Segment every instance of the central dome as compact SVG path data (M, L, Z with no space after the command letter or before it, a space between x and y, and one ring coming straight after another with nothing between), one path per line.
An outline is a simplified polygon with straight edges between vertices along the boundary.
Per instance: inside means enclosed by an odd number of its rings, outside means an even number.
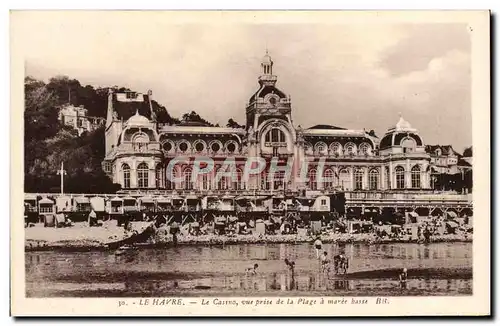
M150 123L149 119L139 114L138 109L135 114L127 121L127 124L132 125L149 125Z

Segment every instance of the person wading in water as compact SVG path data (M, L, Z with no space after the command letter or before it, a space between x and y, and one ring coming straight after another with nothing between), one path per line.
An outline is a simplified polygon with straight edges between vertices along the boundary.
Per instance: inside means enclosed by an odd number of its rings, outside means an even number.
M322 242L319 236L317 236L316 241L315 239L314 245L316 252L316 256L318 260L320 257L320 252L322 248Z
M407 269L405 268L404 267L402 271L399 275L400 286L402 290L407 288L407 277L408 277L407 273Z

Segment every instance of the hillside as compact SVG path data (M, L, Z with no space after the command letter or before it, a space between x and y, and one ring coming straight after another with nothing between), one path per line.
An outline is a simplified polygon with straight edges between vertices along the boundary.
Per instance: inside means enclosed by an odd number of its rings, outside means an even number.
M131 91L127 88L116 86L95 88L90 85L83 86L78 80L63 76L59 76L50 79L48 83L29 77L25 78L24 148L25 154L25 192L60 192L60 176L56 174L63 160L66 173L65 179L65 192L76 193L109 193L119 191L119 185L113 184L102 170L102 161L104 157L104 127L78 137L76 131L58 122L58 111L61 104L83 105L88 111L88 116L106 117L108 89L112 88L118 91ZM199 116L195 111L188 112L180 119L171 116L165 107L153 100L153 108L159 123L176 124L195 121L208 125L215 125ZM227 124L236 127L240 127L236 122L230 119Z

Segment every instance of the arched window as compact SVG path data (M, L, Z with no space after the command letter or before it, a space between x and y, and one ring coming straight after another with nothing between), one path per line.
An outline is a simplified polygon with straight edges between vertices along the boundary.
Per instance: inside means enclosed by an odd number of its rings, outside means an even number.
M285 133L280 129L278 128L271 128L273 129L269 130L265 136L265 142L268 143L277 143L277 144L281 143L285 143L286 141Z
M319 142L315 144L315 152L318 154L326 154L327 152L327 145L323 142Z
M169 189L171 188L172 190L179 189L179 185L177 181L181 174L178 167L174 167L174 168L172 171L172 178L171 176L170 182L166 183L168 184L166 185L171 187L167 189Z
M386 189L391 189L391 181L390 172L388 167L385 167L385 175L386 185Z
M351 189L351 180L349 172L347 169L342 169L339 174L339 185L343 188L341 189L347 190Z
M399 166L395 168L396 182L396 187L397 189L401 189L405 188L405 171L403 167Z
M364 173L362 169L356 169L354 173L355 189L355 190L359 190L363 189L363 179Z
M414 151L416 146L416 142L415 141L413 138L407 137L402 140L401 145L403 149L403 153L409 153Z
M362 143L359 147L360 154L365 156L370 154L370 150L371 146L370 145L366 143Z
M164 188L164 178L165 180L164 173L164 169L162 164L160 163L161 164L157 164L155 171L156 181L156 187L159 188Z
M379 171L376 169L371 169L369 173L369 189L371 190L375 190L379 188L378 184L379 182Z
M334 185L334 174L332 170L330 169L326 169L324 172L324 184L323 189L329 190L327 189L332 189Z
M312 169L313 170L309 170L308 175L308 188L311 190L317 190L316 173L317 173L316 170Z
M192 176L192 172L191 168L185 168L183 172L183 189L187 190L191 190L193 189Z
M349 156L353 156L356 155L356 151L355 146L353 143L349 143L345 145L345 155Z
M335 156L339 156L341 152L341 145L337 142L330 144L330 150L332 155Z
M123 177L123 188L130 188L130 167L128 164L124 164L122 165Z
M412 188L421 188L421 171L420 166L416 165L411 169L411 182Z
M147 164L145 163L140 163L137 168L137 174L138 188L148 188L149 169Z
M216 173L221 175L217 177L218 179L218 189L221 190L228 190L230 187L231 181L229 177L224 175L222 175L228 171L219 168Z

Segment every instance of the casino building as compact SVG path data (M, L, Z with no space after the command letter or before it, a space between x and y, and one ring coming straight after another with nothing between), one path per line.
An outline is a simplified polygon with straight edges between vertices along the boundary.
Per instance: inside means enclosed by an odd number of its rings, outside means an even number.
M187 120L177 125L165 125L157 122L151 105L152 93L109 93L107 109L104 169L115 183L121 184L123 192L166 192L175 190L179 192L268 192L299 191L303 190L323 192L344 191L383 191L394 192L409 191L424 192L430 189L430 156L426 151L425 143L417 130L401 117L381 138L362 129L358 130L347 129L325 124L304 128L293 122L291 97L277 87L277 76L273 74L273 62L267 52L261 63L261 74L258 78L258 86L246 105L246 125L241 128L213 127ZM298 175L301 164L305 161L309 161L305 183L294 178L286 180L282 171L269 178L269 166L259 175L244 181L243 174L245 163L249 157L263 157L269 164L273 157L278 157L281 165L293 159L293 174ZM166 167L173 157L187 156L193 159L200 156L212 158L215 163L215 172L198 176L198 180L192 181L192 164L176 165L173 174L181 182L172 182L166 176ZM235 160L237 168L234 177L215 178L215 174L227 157ZM326 181L320 180L318 171L322 171Z

